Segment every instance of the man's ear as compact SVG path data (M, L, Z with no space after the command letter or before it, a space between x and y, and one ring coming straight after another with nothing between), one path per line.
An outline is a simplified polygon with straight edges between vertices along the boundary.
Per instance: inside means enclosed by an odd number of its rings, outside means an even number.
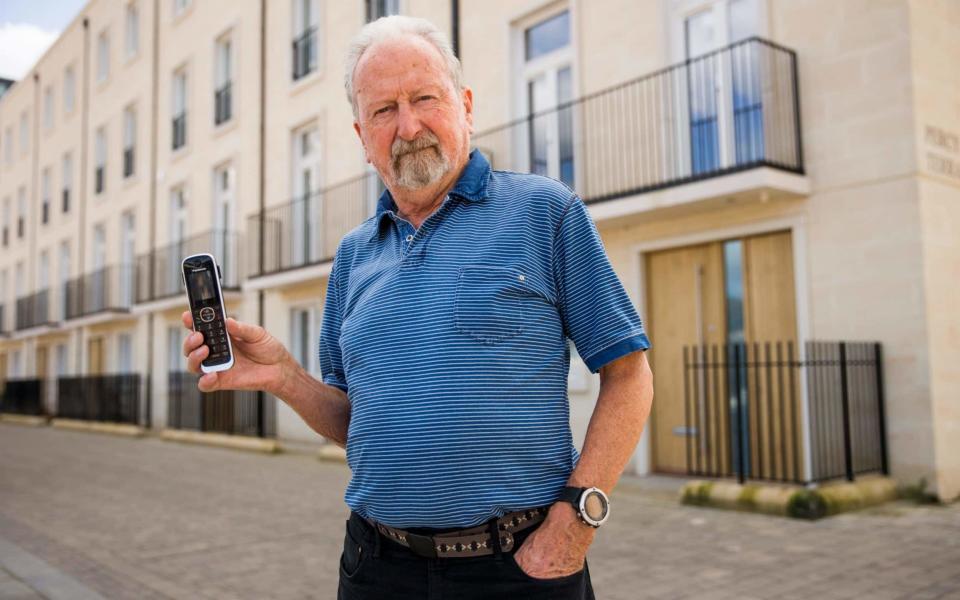
M358 122L354 120L353 127L359 138L361 142L362 146L364 150L365 159L367 163L372 164L369 157L364 139L361 133L360 127Z
M464 107L466 121L469 126L469 130L472 135L474 133L473 118L473 113L472 109L473 103L472 89L465 86L462 90L461 94Z

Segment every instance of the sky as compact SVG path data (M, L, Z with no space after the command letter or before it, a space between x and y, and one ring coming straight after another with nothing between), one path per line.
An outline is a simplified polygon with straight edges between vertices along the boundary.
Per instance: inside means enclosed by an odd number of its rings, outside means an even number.
M87 0L0 0L0 77L11 79L19 79L24 76L61 32L84 6Z

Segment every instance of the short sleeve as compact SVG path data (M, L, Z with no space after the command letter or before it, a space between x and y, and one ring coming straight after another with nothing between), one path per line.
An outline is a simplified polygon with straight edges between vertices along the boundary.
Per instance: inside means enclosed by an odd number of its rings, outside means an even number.
M348 388L343 369L340 342L342 320L340 296L336 274L336 264L329 276L319 343L319 358L323 383L334 386L346 392Z
M582 201L576 197L571 200L559 224L554 242L553 270L558 294L558 303L565 334L571 339L590 370L595 373L603 366L631 352L649 349L650 343L638 314L610 263L595 225Z

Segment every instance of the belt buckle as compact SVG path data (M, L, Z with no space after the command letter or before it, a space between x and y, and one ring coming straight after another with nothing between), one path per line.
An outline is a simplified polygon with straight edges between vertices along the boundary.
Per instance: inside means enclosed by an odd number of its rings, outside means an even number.
M418 555L429 558L437 558L436 546L432 537L414 534L408 532L406 536L406 541L411 551Z

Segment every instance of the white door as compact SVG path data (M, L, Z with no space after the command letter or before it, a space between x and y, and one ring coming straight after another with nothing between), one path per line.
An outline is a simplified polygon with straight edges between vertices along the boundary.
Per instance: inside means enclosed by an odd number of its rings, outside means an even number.
M319 193L320 184L320 160L319 135L317 127L313 126L295 132L293 141L294 165L292 187L294 196L292 206L290 226L291 230L290 266L305 265L320 259L323 245L321 215L323 214L322 197Z

